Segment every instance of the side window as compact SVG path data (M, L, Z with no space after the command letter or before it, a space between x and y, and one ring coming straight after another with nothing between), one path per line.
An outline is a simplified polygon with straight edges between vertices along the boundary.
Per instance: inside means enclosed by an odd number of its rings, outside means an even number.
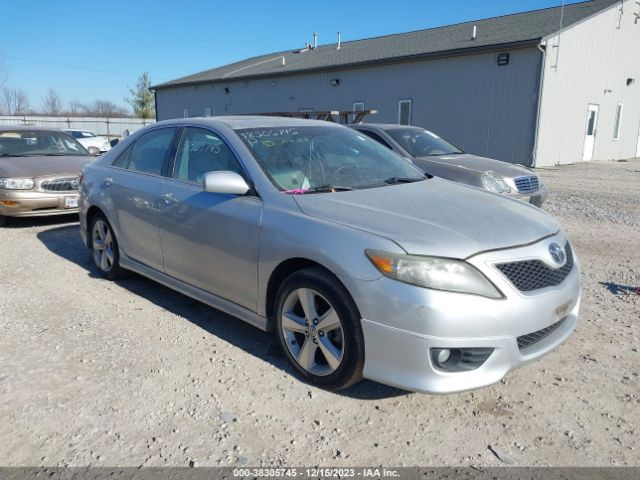
M360 132L366 135L381 144L390 149L392 149L392 148L381 136L374 132L366 130L357 130Z
M131 153L133 149L134 144L132 144L124 150L115 160L111 165L121 168L129 168L129 161Z
M136 141L130 156L127 168L141 172L160 175L167 155L172 146L172 142L175 132L175 128L161 128L163 129L154 130L145 134Z
M208 172L215 171L230 171L241 173L241 166L227 145L214 133L208 130L196 128L186 128L180 142L177 152L173 178L185 181L194 182L201 182L203 175Z

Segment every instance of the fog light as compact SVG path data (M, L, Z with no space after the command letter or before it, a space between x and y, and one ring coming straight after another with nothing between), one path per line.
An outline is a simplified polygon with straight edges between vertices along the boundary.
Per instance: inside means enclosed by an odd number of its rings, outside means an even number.
M438 353L437 354L437 363L439 364L443 364L449 359L451 355L451 351L448 349L440 349Z
M482 347L480 348L458 348L454 349L438 348L434 348L430 349L430 356L432 364L436 369L451 372L461 372L474 370L481 366L489 357L495 349L491 348Z

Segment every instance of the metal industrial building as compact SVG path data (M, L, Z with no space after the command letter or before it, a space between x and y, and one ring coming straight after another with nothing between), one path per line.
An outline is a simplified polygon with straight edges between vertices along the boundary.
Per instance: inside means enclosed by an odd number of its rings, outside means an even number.
M255 57L154 86L158 120L182 117L269 112L376 109L379 113L366 121L420 125L432 130L471 153L527 165L546 166L595 159L621 159L640 156L640 3L635 0L595 0L581 3L383 37L313 46Z

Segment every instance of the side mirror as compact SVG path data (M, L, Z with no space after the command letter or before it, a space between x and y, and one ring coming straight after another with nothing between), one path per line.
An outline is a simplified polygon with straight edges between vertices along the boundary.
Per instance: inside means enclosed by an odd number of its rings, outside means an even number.
M245 195L250 189L250 187L242 176L234 172L228 171L216 171L204 173L202 180L203 188L204 192L241 195Z

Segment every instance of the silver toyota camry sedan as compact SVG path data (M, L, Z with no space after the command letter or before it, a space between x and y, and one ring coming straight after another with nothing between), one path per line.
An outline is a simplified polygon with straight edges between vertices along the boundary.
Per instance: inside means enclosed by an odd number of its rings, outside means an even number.
M580 268L565 233L554 219L540 209L510 198L430 176L360 132L327 122L284 118L237 116L159 122L137 132L85 168L80 187L81 231L99 271L108 279L115 279L129 269L268 331L273 331L286 357L307 381L332 389L348 387L363 377L409 390L446 394L496 383L510 371L551 351L566 339L576 326L580 295Z

